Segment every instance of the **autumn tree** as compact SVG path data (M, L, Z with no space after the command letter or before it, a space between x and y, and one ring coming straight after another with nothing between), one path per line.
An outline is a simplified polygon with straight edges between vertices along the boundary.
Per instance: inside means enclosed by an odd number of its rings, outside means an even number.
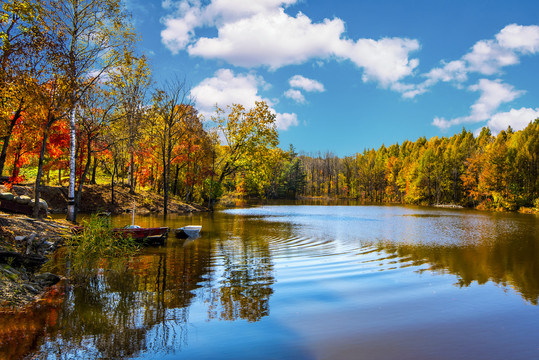
M25 165L30 164L38 149L37 146L40 133L35 121L32 121L27 114L23 114L13 129L6 158L6 165L11 167L9 182L12 184L16 184L26 180L20 173L21 168Z
M401 188L399 182L399 174L401 171L403 166L402 162L400 158L396 156L390 156L387 161L385 173L387 185L385 191L389 201L402 201L402 193Z
M273 191L279 192L285 185L285 179L283 176L283 172L289 163L285 152L278 148L268 149L264 157L252 158L249 168L244 168L235 175L236 193L252 197L263 198L270 197Z
M103 165L106 173L110 174L111 178L111 204L115 205L115 181L119 181L120 177L124 174L124 167L123 165L129 156L129 152L127 144L128 143L124 128L120 121L113 121L104 130L103 139L108 155L108 161L104 161Z
M109 72L109 84L111 88L111 92L119 105L117 111L126 136L129 156L129 179L130 193L135 194L135 175L136 171L135 154L135 150L137 146L137 141L140 140L143 129L143 116L147 98L147 93L151 84L151 73L145 56L136 56L131 49L124 47L119 55L119 62L116 67Z
M462 181L464 190L467 197L467 202L476 206L480 201L484 199L485 194L481 191L481 187L479 185L479 177L482 172L484 164L484 159L481 153L476 152L465 159L464 163L465 171L460 177Z
M86 92L79 101L80 105L80 110L78 113L78 132L79 136L78 147L80 155L86 154L85 160L82 156L79 156L80 160L80 165L84 164L84 167L80 166L78 173L80 174L77 188L75 196L75 212L73 220L75 221L79 207L83 186L89 172L92 158L96 150L98 141L103 135L103 131L115 120L113 112L115 104L113 98L105 87L94 84L91 90Z
M3 2L0 11L0 137L2 141L2 148L0 152L0 177L3 173L7 152L13 130L27 107L32 101L34 85L40 83L40 79L48 69L45 55L46 49L53 46L50 35L50 30L46 25L43 18L43 9L40 1L28 0L10 0Z
M198 115L196 111L192 105L193 101L190 96L190 90L187 85L185 80L176 80L166 83L162 89L158 89L154 96L154 106L158 131L157 134L157 140L161 149L162 173L164 201L164 214L166 215L168 211L168 203L170 187L170 182L171 166L173 159L173 148L182 141L194 124Z
M508 188L508 184L506 180L507 168L508 164L506 160L508 150L507 145L508 134L504 130L497 135L495 140L487 147L484 155L486 160L480 178L480 186L483 186L494 198L495 202L500 202L503 197L507 195Z
M202 195L200 191L206 177L211 176L213 149L213 141L210 134L206 130L200 116L194 112L190 115L198 115L196 116L189 116L188 121L185 123L187 132L181 141L173 148L174 157L171 164L175 166L174 173L174 181L172 185L172 190L175 195L182 195L185 202L191 202L196 198L201 199Z
M259 162L268 155L268 150L275 148L278 144L278 135L275 123L275 114L271 112L266 102L257 101L254 108L247 110L241 105L235 104L226 108L226 111L218 107L212 119L222 139L222 147L217 162L216 171L219 175L217 180L213 186L220 188L224 180L240 171L249 169L255 163Z
M294 147L290 144L290 148L286 155L286 160L281 171L280 188L280 196L287 198L296 199L299 194L303 193L306 183L306 173L301 159L295 151Z
M539 119L536 119L519 133L516 141L514 145L517 151L517 152L514 164L521 174L521 183L524 197L530 205L535 199L539 199Z

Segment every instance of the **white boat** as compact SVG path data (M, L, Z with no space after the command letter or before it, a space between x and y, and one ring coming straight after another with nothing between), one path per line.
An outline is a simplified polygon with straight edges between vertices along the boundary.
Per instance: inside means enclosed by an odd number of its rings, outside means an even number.
M198 236L201 230L202 226L198 225L189 225L176 229L175 232L176 237L181 238L193 238Z

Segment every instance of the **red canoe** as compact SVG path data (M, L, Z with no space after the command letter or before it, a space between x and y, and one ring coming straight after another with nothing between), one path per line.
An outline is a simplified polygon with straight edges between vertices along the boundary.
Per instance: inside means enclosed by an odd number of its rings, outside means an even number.
M150 237L164 237L169 233L169 228L167 227L141 228L143 227L128 227L124 228L113 228L112 232L122 234L126 236L130 236L135 239L140 240Z

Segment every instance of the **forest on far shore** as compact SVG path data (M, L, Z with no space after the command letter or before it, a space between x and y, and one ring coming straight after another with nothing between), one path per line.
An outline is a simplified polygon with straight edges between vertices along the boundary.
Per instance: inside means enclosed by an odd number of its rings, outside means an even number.
M383 145L377 149L368 149L340 159L330 153L299 156L304 173L297 192L302 195L354 198L374 202L394 202L416 204L454 204L463 206L514 211L522 207L539 207L539 119L535 119L524 130L514 131L510 128L493 136L488 128L484 127L477 137L472 133L463 129L461 133L448 137L419 138L415 142L409 141L387 147Z

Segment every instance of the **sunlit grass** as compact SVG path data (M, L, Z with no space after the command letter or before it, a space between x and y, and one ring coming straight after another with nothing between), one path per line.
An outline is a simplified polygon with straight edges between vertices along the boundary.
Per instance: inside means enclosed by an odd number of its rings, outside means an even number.
M60 172L56 169L54 170L44 171L42 175L42 184L50 186L59 186L57 185L67 186L69 182L69 170L65 169ZM37 166L25 166L20 169L19 177L20 176L24 178L23 184L27 184L34 183L37 176ZM111 176L98 167L96 173L95 180L97 185L105 185L110 184ZM13 170L11 166L6 166L4 173L7 176L11 176ZM92 176L91 172L86 178L86 183L90 180ZM59 181L59 174L61 177L61 181Z

